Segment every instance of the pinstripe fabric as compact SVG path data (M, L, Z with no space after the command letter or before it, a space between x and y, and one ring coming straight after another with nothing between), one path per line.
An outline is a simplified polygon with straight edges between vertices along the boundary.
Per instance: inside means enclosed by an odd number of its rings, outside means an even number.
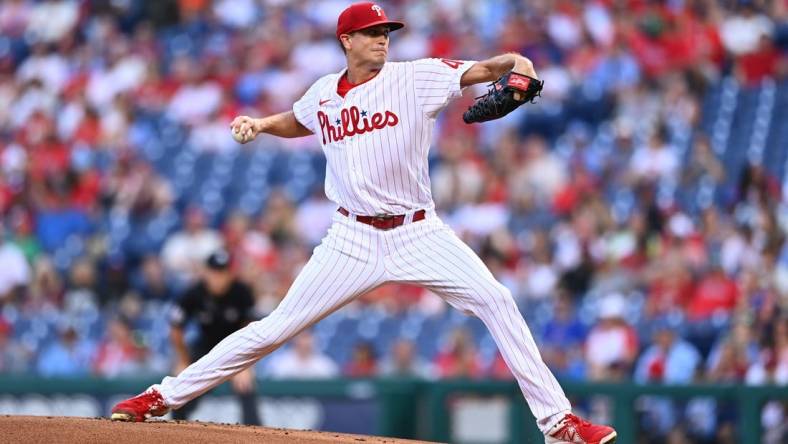
M455 308L480 318L490 331L505 361L517 380L522 392L535 416L540 420L571 409L570 404L559 384L543 361L530 332L509 291L496 280L476 254L436 217L432 217L422 222L404 226L400 229L384 232L384 247L388 260L384 263L388 278L393 281L407 282L423 286L438 294Z
M467 61L447 61L440 59L423 59L410 62L388 62L372 80L354 87L343 98L336 93L337 84L344 72L327 75L316 81L293 107L294 115L299 122L314 133L327 158L325 189L328 198L352 213L366 215L401 214L413 209L433 209L427 158L437 114L454 98L461 96L460 77L475 63Z
M175 377L168 377L157 387L170 407L176 408L214 387L273 351L294 335L366 292L386 282L403 282L424 286L442 297L456 309L479 317L490 331L536 417L541 420L571 409L570 405L557 381L542 360L534 341L508 290L498 283L476 254L430 211L427 219L387 231L378 230L338 214L334 216L334 224L277 309L270 315L230 335L206 355Z
M176 408L214 387L273 351L299 332L366 292L386 282L405 282L424 286L442 297L455 308L479 317L490 331L542 428L559 414L570 410L570 405L560 386L542 360L534 341L508 290L497 281L478 257L435 214L430 190L427 157L437 114L453 99L461 95L460 77L474 63L439 59L427 59L411 62L387 63L375 78L354 88L343 98L336 93L337 81L343 73L326 76L317 81L293 107L296 119L316 134L327 157L326 192L328 197L351 213L350 218L335 213L332 227L301 272L281 303L269 316L230 335L206 355L175 377L167 377L156 387L170 407ZM406 224L393 230L381 231L355 221L352 215L406 214ZM428 219L412 224L412 213L419 209L427 209Z
M192 364L175 377L165 377L161 385L155 386L170 407L177 408L221 383L273 351L293 336L357 297L384 282L384 272L375 229L352 221L337 213L335 222L308 262L299 274L280 305L266 318L252 323L230 335L218 344L206 355Z

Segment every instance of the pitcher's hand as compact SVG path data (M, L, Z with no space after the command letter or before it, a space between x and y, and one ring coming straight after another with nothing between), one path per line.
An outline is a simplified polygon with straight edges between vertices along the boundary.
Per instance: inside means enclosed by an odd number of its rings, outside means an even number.
M230 127L232 136L237 142L242 144L247 143L255 139L256 136L261 132L260 123L260 119L256 119L248 116L238 116L231 122Z

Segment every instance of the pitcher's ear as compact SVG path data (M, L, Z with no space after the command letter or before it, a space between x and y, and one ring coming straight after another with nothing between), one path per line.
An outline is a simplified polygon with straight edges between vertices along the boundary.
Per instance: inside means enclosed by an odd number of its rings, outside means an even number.
M349 48L350 48L351 44L350 42L351 38L350 34L341 34L339 38L339 41L342 48L344 53L346 53Z

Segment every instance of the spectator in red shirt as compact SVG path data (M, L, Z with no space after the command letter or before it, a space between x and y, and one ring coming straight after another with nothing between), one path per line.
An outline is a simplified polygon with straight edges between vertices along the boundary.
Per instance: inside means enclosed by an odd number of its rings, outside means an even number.
M373 377L377 372L377 357L373 345L365 340L356 344L351 360L345 367L343 373L347 376L353 378L360 378Z
M587 338L585 346L585 356L587 361L589 378L593 380L609 380L623 373L628 375L638 353L638 338L634 329L626 320L626 307L627 301L623 295L616 293L607 296L600 301L597 324L592 328Z
M693 293L687 309L688 317L692 320L705 320L716 314L730 315L736 305L739 298L739 290L734 280L727 276L723 270L719 265L715 265L700 281Z
M683 310L693 295L693 282L691 273L683 261L671 260L666 260L657 272L657 276L651 283L648 293L645 309L646 316L651 317L656 317L668 314L676 309Z
M52 120L42 112L36 112L25 124L19 135L19 140L27 149L30 180L39 182L49 178L59 178L69 169L71 150L57 138Z
M501 380L513 380L515 379L508 367L499 350L495 356L491 364L488 369L488 377L492 379Z
M785 59L775 45L771 36L765 34L761 36L758 47L754 52L747 53L740 56L737 61L737 73L741 82L747 86L752 87L757 87L766 78L775 78L779 71L781 66L785 64Z
M468 332L462 328L458 328L452 332L447 349L437 354L434 363L439 377L444 378L478 378L482 376L482 370L476 350L475 346Z
M134 336L128 324L120 319L114 319L108 325L106 339L99 345L93 367L96 374L106 377L116 377L124 374L129 375L138 373L144 366L144 360L147 350L134 341Z

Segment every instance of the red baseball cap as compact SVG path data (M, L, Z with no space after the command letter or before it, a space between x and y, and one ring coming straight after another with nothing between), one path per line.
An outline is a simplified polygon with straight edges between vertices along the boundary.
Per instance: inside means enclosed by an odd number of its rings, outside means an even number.
M392 31L404 27L404 23L397 21L392 21L388 19L383 8L376 4L371 2L361 2L353 4L347 8L339 15L336 34L337 38L342 34L346 34L374 26L384 24L388 25Z

